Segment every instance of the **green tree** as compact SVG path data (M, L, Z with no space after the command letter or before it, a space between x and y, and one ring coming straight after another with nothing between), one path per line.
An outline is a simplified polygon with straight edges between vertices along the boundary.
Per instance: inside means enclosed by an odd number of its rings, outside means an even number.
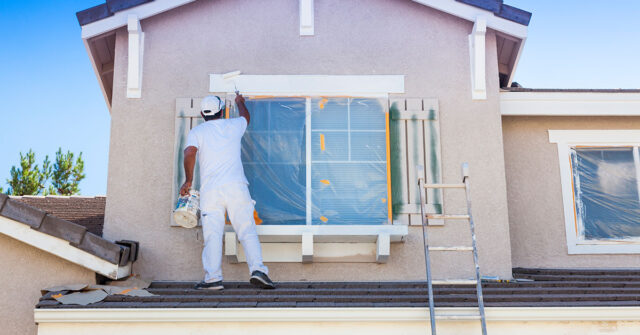
M9 186L6 194L15 195L36 195L43 191L46 183L50 176L52 170L47 155L45 158L40 169L35 162L35 155L31 149L25 156L20 151L20 167L18 168L12 166L10 173L10 179L6 179Z
M63 195L71 195L79 193L79 182L85 178L84 169L84 164L81 151L74 163L74 154L68 150L66 154L63 154L60 147L56 154L55 162L53 166L53 171L51 184L45 193Z

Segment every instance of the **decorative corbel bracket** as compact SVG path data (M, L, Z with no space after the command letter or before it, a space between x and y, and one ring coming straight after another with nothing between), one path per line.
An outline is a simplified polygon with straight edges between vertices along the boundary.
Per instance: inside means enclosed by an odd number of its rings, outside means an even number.
M486 61L486 50L485 39L487 23L486 17L478 16L475 21L472 32L469 36L469 46L470 60L471 78L472 100L487 100L486 89L486 71L485 67Z
M299 0L300 16L300 36L310 36L314 35L314 0Z
M143 61L144 39L144 33L141 28L140 22L137 16L138 15L130 14L127 21L128 34L128 61L127 84L127 98L141 98L141 92Z

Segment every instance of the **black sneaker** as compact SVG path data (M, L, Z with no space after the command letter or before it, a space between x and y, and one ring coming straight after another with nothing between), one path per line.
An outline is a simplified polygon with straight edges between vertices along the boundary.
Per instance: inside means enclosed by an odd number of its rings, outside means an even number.
M259 287L263 289L275 289L275 285L266 274L260 271L257 270L252 272L250 279L250 283L255 286Z
M209 283L202 281L201 282L195 285L194 284L194 289L200 290L204 289L213 290L220 290L224 289L224 287L222 283L222 281L218 281Z

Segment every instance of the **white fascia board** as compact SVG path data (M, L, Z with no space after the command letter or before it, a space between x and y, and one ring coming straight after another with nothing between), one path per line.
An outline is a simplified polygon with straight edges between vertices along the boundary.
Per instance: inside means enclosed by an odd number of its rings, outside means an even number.
M500 107L502 115L545 116L636 116L640 115L640 93L619 93L597 92L510 92L500 92Z
M526 36L520 40L520 42L519 49L515 57L509 76L507 84L507 87L510 87L513 81L513 78L517 69L521 55L522 55L526 40Z
M29 226L8 218L0 216L0 233L32 246L36 248L52 254L113 279L118 279L130 275L131 263L123 267L118 266L89 253L70 245L68 241L43 233L33 229Z
M475 22L477 17L481 16L485 16L487 20L487 27L520 39L523 39L527 37L527 26L508 20L495 16L493 12L485 10L469 5L452 0L413 0L413 1L424 5L470 21Z
M209 92L224 93L233 93L237 88L242 93L248 95L300 96L379 96L384 97L388 94L399 93L404 93L404 75L240 75L225 80L222 74L210 74L210 85Z
M430 320L428 308L401 308L190 308L186 309L174 308L70 309L34 309L34 321L39 324L50 323L157 323L174 322L178 323L195 322L232 322L236 323L253 322L378 322L400 321L405 322L422 322ZM486 321L501 321L505 322L524 321L640 321L640 307L485 307ZM439 321L454 322L477 320L477 308L435 308L435 314Z
M192 2L196 0L156 0L148 3L133 7L129 9L117 12L112 16L82 26L82 31L81 35L84 40L116 29L128 25L128 14L135 14L141 20Z

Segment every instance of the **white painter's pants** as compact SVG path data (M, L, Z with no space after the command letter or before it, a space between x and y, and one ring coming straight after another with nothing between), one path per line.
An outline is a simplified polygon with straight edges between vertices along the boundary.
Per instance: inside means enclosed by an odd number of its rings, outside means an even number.
M255 227L254 212L254 202L251 198L247 185L243 183L230 183L213 190L201 190L201 204L200 202L202 224L204 239L204 248L202 256L202 260L205 273L205 282L211 282L223 280L221 265L222 261L222 241L224 233L225 219L225 209L228 213L229 218L240 242L244 249L250 272L258 270L267 274L268 270L262 261L261 247Z

